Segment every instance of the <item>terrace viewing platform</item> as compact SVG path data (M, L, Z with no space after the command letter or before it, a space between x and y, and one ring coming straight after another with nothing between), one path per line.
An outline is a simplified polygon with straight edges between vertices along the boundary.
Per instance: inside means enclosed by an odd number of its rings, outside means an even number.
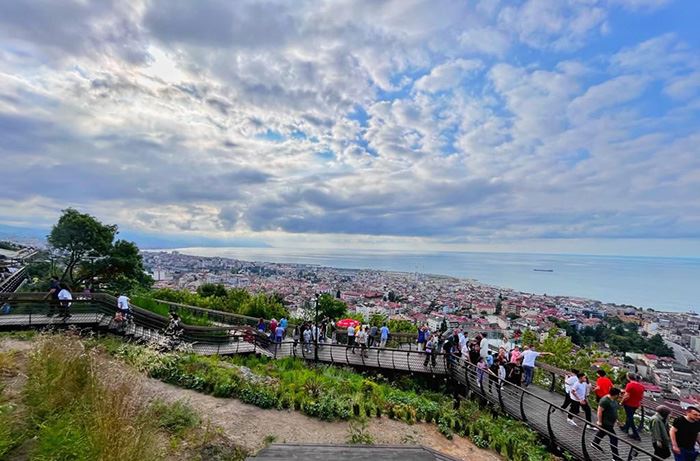
M425 363L425 353L411 348L371 348L363 355L359 347L354 351L343 344L331 344L330 339L306 346L287 337L280 343L273 342L251 324L253 318L177 304L178 309L207 314L216 326L201 326L183 325L181 339L189 352L204 355L224 355L250 353L266 355L271 358L298 357L308 361L353 367L358 369L440 376L446 380L457 398L477 398L491 405L500 412L522 421L549 441L553 450L564 450L580 460L608 460L612 458L607 438L603 439L601 452L590 446L594 435L595 413L591 423L578 416L574 416L577 426L567 424L566 419L568 412L560 409L564 395L556 392L563 382L563 371L545 364L538 364L538 384L525 388L487 377L480 382L476 367L460 357L437 354L435 366ZM103 294L76 295L70 308L71 316L66 318L47 315L51 308L44 293L0 293L0 305L9 304L9 312L0 316L0 329L59 328L73 326L113 332L136 341L161 341L167 338L164 332L169 319L153 312L133 306L133 320L125 328L115 324L116 298ZM637 442L618 432L620 459L655 459L648 432L642 431L642 442ZM647 411L656 404L648 398L644 403ZM638 426L643 427L646 418L644 408ZM272 449L266 459L280 459ZM336 454L343 452L338 445Z

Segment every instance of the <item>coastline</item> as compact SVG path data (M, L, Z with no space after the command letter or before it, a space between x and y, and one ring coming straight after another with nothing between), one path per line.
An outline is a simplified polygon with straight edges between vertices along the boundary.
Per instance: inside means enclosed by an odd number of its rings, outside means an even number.
M493 288L527 294L544 294L553 297L575 298L646 309L651 308L658 312L686 313L694 306L693 281L700 278L700 258L687 258L533 254L525 253L472 253L430 252L295 250L271 248L190 247L181 249L143 250L148 252L173 251L192 256L215 257L251 262L331 268L343 270L369 270L465 280ZM539 267L553 268L553 272L533 271Z

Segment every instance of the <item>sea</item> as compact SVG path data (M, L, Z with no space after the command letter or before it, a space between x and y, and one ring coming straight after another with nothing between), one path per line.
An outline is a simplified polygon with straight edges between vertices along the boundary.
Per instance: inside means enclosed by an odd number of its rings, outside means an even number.
M478 252L412 252L376 250L322 250L266 248L212 247L177 248L183 254L224 257L250 261L305 264L350 269L368 269L442 275L471 279L486 284L529 293L582 297L610 303L625 304L658 310L679 312L700 311L700 258L608 256Z

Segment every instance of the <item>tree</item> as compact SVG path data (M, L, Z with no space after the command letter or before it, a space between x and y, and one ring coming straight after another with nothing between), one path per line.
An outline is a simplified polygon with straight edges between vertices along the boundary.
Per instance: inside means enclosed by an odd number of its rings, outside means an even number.
M345 315L347 311L347 305L342 301L333 297L333 296L327 293L322 293L318 299L318 314L320 319L327 317L331 319L337 319Z
M117 225L104 225L91 215L80 213L75 209L67 208L53 227L48 238L48 244L66 257L66 265L60 280L68 280L70 284L75 284L74 272L80 264L86 262L88 257L95 258L106 256L112 247L112 242L117 232Z
M241 308L241 314L257 318L272 319L272 318L279 319L290 316L287 310L271 296L263 293L260 293L249 298Z
M535 345L539 344L539 340L537 334L533 331L529 329L528 329L523 332L522 339L522 343L524 346L528 346L532 344L536 344Z
M207 297L220 297L222 298L227 296L227 291L223 284L218 284L206 283L201 285L197 288L197 292L200 296Z
M150 287L152 280L145 271L139 249L134 243L123 240L113 241L118 231L117 225L105 225L89 214L81 213L74 209L68 207L53 227L47 239L49 244L63 259L64 266L60 279L75 289L81 285L94 285L111 290L125 291L140 287Z

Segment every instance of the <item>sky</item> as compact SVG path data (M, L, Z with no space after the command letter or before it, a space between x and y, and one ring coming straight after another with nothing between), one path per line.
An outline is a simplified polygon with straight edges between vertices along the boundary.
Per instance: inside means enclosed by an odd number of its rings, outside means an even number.
M119 225L124 235L152 244L267 245L277 247L508 251L700 256L700 2L693 0L568 0L228 1L224 0L82 1L0 1L0 224L6 228L47 229L68 206Z

